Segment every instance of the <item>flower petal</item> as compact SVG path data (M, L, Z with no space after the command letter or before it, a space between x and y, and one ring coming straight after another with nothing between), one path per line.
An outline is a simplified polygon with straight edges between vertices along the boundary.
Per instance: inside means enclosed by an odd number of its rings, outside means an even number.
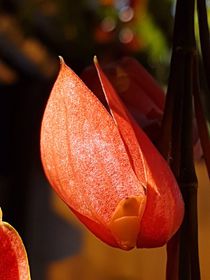
M60 72L56 82L53 88L44 114L41 132L41 152L42 160L46 175L54 188L60 196L88 227L92 228L91 222L101 225L104 229L108 228L112 215L120 201L131 196L137 196L142 198L141 207L143 210L145 206L145 198L144 188L137 178L133 170L123 142L120 136L118 129L110 115L95 96L91 92L74 72L62 62ZM95 233L95 228L91 230Z
M126 146L128 153L130 157L131 163L136 174L141 183L145 187L145 191L147 187L147 180L145 167L144 158L141 151L139 147L138 141L131 123L130 113L125 108L121 109L122 105L124 108L124 106L115 91L111 84L102 70L95 56L94 60L95 64L102 87L108 104L111 112L124 142Z
M131 95L127 94L127 96L121 95L126 98L127 102L137 106L136 108L138 108L138 106L141 106L143 110L147 110L152 106L147 106L152 102L156 108L154 106L154 110L160 110L160 112L162 112L164 108L165 99L165 95L162 89L161 88L150 74L146 71L144 67L134 59L129 57L125 57L120 61L119 66L120 67L126 71L127 75L129 74L132 83L130 83L130 92L132 92L132 98L131 100ZM146 97L142 98L138 91L135 90L137 86L137 84L139 89L141 89L142 93L143 94L147 96L150 100L151 101L146 102ZM148 104L144 103L144 99L146 103ZM119 85L119 80L118 83Z
M16 230L8 223L2 221L2 213L0 208L0 280L30 280L30 274L27 255L24 246L20 237Z
M136 164L138 157L136 146L133 135L138 139L139 153L141 162L144 168L144 173L146 174L147 186L147 199L146 208L141 221L137 247L153 247L160 246L166 243L179 227L183 217L184 210L183 201L175 179L167 164L142 130L132 118L105 75L96 60L95 62L100 80L112 114L118 126L120 132L127 146L132 158L135 158L134 167L136 174L138 174L138 163ZM137 175L137 176L141 182L142 178ZM126 136L132 134L132 138ZM143 179L143 185L145 184L144 177ZM142 172L142 168L141 168L140 173Z
M138 123L146 132L152 140L156 139L159 131L164 107L165 95L162 89L138 61L130 57L124 57L120 60L106 65L102 68L117 92L129 111ZM97 77L96 70L90 65L82 74L82 78L93 92L100 100L104 105L106 102L101 87Z

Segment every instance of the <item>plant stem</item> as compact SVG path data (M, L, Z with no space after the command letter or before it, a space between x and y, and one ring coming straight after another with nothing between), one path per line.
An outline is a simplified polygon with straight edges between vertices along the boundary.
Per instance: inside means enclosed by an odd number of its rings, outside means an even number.
M208 23L207 12L206 5L206 1L204 0L197 0L198 15L199 23L199 32L200 36L201 48L203 58L203 62L205 70L206 77L208 86L209 91L210 89L210 75L209 77L210 69L210 41Z
M203 92L205 99L205 112L209 122L210 120L210 113L209 115L210 109L210 75L209 77L210 69L210 40L208 22L207 10L206 5L206 1L204 0L197 0L198 19L199 23L199 31L201 47L202 56L205 75L205 79L207 83L207 87L206 84ZM208 132L209 131L204 128L204 122L200 119L204 117L204 111L203 111L201 102L198 99L198 105L196 109L196 112L198 119L199 117L198 121L201 121L199 133L201 138L201 142L208 171L209 177L210 179L210 163L209 150L210 142L209 138L210 136ZM200 118L200 115L203 115L203 117ZM195 94L195 98L196 98L199 99L198 98Z
M184 116L182 126L182 142L181 149L180 182L180 186L183 196L185 203L185 214L183 223L181 228L180 241L180 254L179 271L180 279L187 279L194 280L192 279L200 280L200 274L198 252L198 240L197 217L197 179L196 177L193 159L193 152L192 129L192 103L193 81L193 67L195 52L187 52L185 56L185 73L184 77L186 81L184 91L183 104ZM187 260L186 262L185 257Z
M179 269L178 261L179 257L179 246L180 232L178 229L178 231L169 241L167 245L167 258L166 275L166 279L169 280L176 280L178 279Z
M187 280L200 279L200 274L198 252L197 208L197 182L194 165L193 158L192 125L192 106L193 78L193 64L196 47L195 45L194 26L194 0L177 0L176 12L174 30L173 50L172 55L170 72L168 89L162 127L161 139L159 147L161 152L168 161L175 176L179 184L185 203L185 214L182 226L169 243L167 249L168 254L166 276L166 280ZM175 252L174 255L172 251L172 247Z
M195 107L195 110L197 121L199 133L200 138L203 151L207 169L209 178L210 178L210 139L209 137L207 125L203 110L200 96L201 94L200 86L199 81L198 65L198 61L197 57L195 57L193 71L194 76L193 78L194 84L193 91Z
M164 116L162 126L162 134L161 142L164 145L160 145L160 151L165 157L167 159L176 178L178 180L180 173L181 147L181 130L183 114L182 103L182 97L183 95L180 89L180 81L184 74L183 71L183 67L181 67L183 58L182 54L181 49L177 49L179 50L174 51L172 56L171 63L171 69L167 95L166 102L166 106L164 112ZM167 256L166 279L169 280L179 280L179 262L180 242L179 244L180 236L180 230L172 237L167 246Z
M176 9L173 39L173 49L175 49L178 47L186 48L190 48L195 47L195 42L194 21L194 10L195 0L177 0Z

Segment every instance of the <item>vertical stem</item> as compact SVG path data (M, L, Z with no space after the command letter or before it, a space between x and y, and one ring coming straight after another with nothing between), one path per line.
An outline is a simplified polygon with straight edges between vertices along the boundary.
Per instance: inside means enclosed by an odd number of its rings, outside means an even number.
M199 133L200 138L203 151L207 169L209 178L210 178L210 139L209 137L207 125L202 106L200 95L201 93L199 81L198 64L198 62L197 57L195 57L193 70L195 71L193 72L194 76L193 79L194 83L193 94L194 96L195 110L197 121Z
M173 106L171 126L169 131L171 136L170 141L170 151L164 154L169 154L171 158L169 161L172 169L181 189L185 203L185 214L183 224L180 230L173 238L168 245L167 275L166 276L168 280L171 279L175 280L179 279L188 280L194 279L199 280L200 275L198 253L197 226L197 183L194 166L193 157L192 124L192 103L193 81L193 68L194 50L179 48L177 48L172 57L172 65L174 65L171 70L169 83L168 92L173 98ZM172 246L176 253L174 255L171 249ZM163 128L169 127L166 124ZM174 275L171 274L173 270Z
M173 49L175 49L178 47L191 48L195 46L195 42L194 23L194 10L195 0L177 0L176 9L173 39Z
M197 179L196 177L193 159L193 152L192 129L192 103L193 81L193 66L195 54L194 52L187 52L185 59L185 92L183 100L184 117L182 127L182 144L181 151L182 159L181 157L180 180L180 185L185 203L185 215L183 223L181 230L180 241L180 279L193 279L200 280L200 274L198 252L198 238L197 215ZM188 262L187 267L183 264L184 260L183 258L184 254L187 254Z
M189 207L190 215L189 219L190 227L190 234L192 233L194 234L190 235L191 239L191 279L194 280L199 280L200 278L200 268L199 259L198 240L198 226L197 207L197 184L195 181L193 184L192 182L192 187L190 191L190 196L189 203L190 203Z
M193 158L192 127L192 103L193 81L193 61L195 49L194 22L194 0L177 0L176 12L174 30L173 48L170 73L168 90L166 100L166 106L163 119L161 139L159 147L161 152L169 162L172 169L181 189L185 203L185 214L183 223L180 229L168 244L167 251L168 257L167 261L166 280L187 280L200 279L200 274L198 252L197 215L197 181L195 173ZM172 249L176 251L174 255Z
M176 10L174 26L173 39L173 49L172 54L170 71L169 82L166 99L163 119L162 124L161 138L159 142L159 150L167 160L170 156L171 144L171 136L173 116L173 112L175 96L179 89L173 89L177 86L176 81L176 77L178 69L176 59L177 53L177 49L184 48L192 48L195 46L194 25L194 10L195 0L177 0L176 6Z
M203 58L203 62L205 70L206 77L208 86L209 91L210 89L210 79L209 75L210 71L210 40L208 24L207 12L206 5L206 1L204 0L197 0L198 13L199 25L200 40L201 44L201 49Z
M179 271L179 266L178 262L179 258L179 249L180 229L169 241L167 245L167 258L166 275L166 279L169 280L176 280L178 279Z
M167 159L176 178L178 180L180 172L181 148L181 133L183 109L182 110L183 104L182 99L183 93L180 88L182 76L184 75L183 70L182 63L183 57L181 49L179 49L173 52L171 63L171 69L169 82L166 103L166 107L164 113L162 128L162 136L161 141L163 144L160 151L165 157ZM180 237L180 231L178 231L172 238L167 245L167 256L166 279L169 280L179 280L179 255L180 247L179 243ZM166 135L168 137L163 137Z

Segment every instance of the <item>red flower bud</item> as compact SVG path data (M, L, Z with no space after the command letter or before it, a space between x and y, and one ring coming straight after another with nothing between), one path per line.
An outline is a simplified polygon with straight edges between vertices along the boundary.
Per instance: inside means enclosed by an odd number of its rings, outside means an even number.
M111 115L96 97L73 71L62 62L59 75L51 93L43 118L41 133L41 156L45 172L52 186L80 220L98 237L109 245L127 250L135 247L157 247L166 243L180 226L183 217L184 207L180 192L176 182L167 164L138 125L132 118L96 61L98 74L110 109Z

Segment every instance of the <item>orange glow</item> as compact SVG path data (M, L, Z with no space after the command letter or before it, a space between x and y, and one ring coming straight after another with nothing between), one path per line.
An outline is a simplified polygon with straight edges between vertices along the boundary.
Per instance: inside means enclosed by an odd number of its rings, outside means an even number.
M178 229L182 221L184 209L182 198L175 180L167 164L135 121L134 121L95 59L95 63L100 80L111 114L111 116L96 97L86 86L76 74L61 61L61 69L56 82L52 90L43 118L41 133L41 155L45 172L52 186L75 214L97 237L112 246L127 250L137 247L155 247L164 245Z

